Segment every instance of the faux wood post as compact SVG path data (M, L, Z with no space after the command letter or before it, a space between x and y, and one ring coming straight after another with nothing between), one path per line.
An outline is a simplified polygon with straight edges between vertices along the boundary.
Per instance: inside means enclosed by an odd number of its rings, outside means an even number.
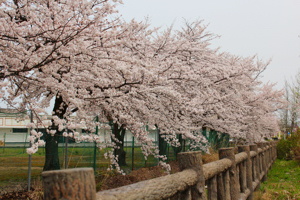
M277 159L277 143L279 142L275 141L274 144L274 148L275 160Z
M241 161L243 162L239 163L239 178L241 193L245 193L247 186L246 178L247 180L246 170L245 161Z
M219 149L219 159L221 159L226 158L231 160L232 164L232 165L229 169L230 187L230 199L233 200L237 200L238 198L237 178L235 158L234 149L235 148L223 148ZM225 195L228 199L228 191L225 191ZM225 184L225 189L228 188ZM226 184L226 181L225 182Z
M208 180L208 185L207 183L208 189L208 200L218 200L217 185L217 175L215 175L215 176Z
M269 151L268 146L269 148L268 143L267 141L265 144L265 150L266 148L265 153L265 175L263 181L267 181L267 176L269 169Z
M274 140L272 143L272 162L274 163L276 159L276 156L275 152L276 148L276 143Z
M253 176L252 174L253 182L258 181L259 183L256 188L252 188L258 190L260 186L259 164L259 160L258 149L257 145L250 145L250 151L254 151L258 154L254 157L253 158L252 170Z
M247 153L247 158L245 162L244 160L244 162L246 166L246 179L247 187L250 191L250 195L248 196L247 200L253 200L253 191L252 174L252 164L250 154L250 149L249 145L244 145L242 146L238 146L238 150L239 152L243 152Z
M269 163L270 167L269 170L271 169L272 165L272 157L273 159L272 154L272 143L270 142L268 142L269 148Z
M278 142L276 140L275 145L275 159L277 159L277 146Z
M224 180L222 180L226 177L223 176L223 173L221 173L217 175L217 198L218 200L222 200L226 199L225 195Z
M274 142L274 141L271 142L271 146L272 152L271 150L272 158L272 164L275 160L274 147L275 147Z
M264 145L265 151L265 163L266 169L268 169L267 165L268 167L268 143L266 142L264 143L265 147Z
M258 143L258 147L262 149L261 158L261 173L264 174L261 181L263 181L263 182L267 180L266 167L266 163L265 156L266 158L265 153L266 155L265 149L266 151L265 146L266 146L265 143Z
M237 192L240 193L241 192L240 177L240 166L239 168L240 163L236 165L236 172L237 186Z
M273 162L277 161L276 160L276 143L277 145L276 141L273 141Z
M267 167L266 165L267 168L266 169L268 174L270 162L270 142L266 142L267 153L266 153Z
M205 184L205 180L203 172L203 166L201 152L197 151L199 152L186 152L178 153L178 157L179 167L181 171L185 169L192 169L196 171L198 175L198 183L192 188L191 189L191 195L193 200L206 200ZM185 197L184 199L190 199Z
M48 171L42 172L44 191L44 199L47 200L53 199L62 200L70 199L75 200L96 200L96 187L93 168L76 168L74 169L56 170L52 171Z
M273 143L273 147L274 159L274 163L277 157L277 143L275 140Z
M230 191L230 179L229 170L226 170L223 175L224 191L225 196L224 200L231 200Z

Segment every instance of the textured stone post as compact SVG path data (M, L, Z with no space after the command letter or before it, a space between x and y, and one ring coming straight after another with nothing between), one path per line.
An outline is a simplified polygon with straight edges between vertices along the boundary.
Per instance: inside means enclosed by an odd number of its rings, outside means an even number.
M72 199L73 200L96 200L96 188L93 168L77 168L75 169L70 169L60 170L48 171L42 172L44 191L44 199L47 200L53 199L62 200Z
M275 141L274 142L274 162L277 158L277 143L279 142Z
M276 146L275 151L275 159L277 159L277 146L278 142L276 140L275 144L276 142L276 145L275 148Z
M205 180L203 172L203 168L201 152L199 151L195 152L183 152L178 154L178 157L179 167L181 171L185 169L192 169L196 171L198 175L198 183L192 188L191 189L191 195L193 200L206 200L205 184ZM189 197L186 197L182 199L189 199Z
M224 184L224 180L223 180L224 178L223 173L221 173L217 175L217 194L218 192L217 199L220 200L224 200L226 199L225 195Z
M237 187L237 192L240 193L241 192L240 177L240 163L236 165L236 173Z
M258 147L262 149L261 158L261 172L264 174L261 181L263 181L263 182L267 180L267 173L266 166L267 168L266 161L266 150L265 145L266 147L265 143L258 143L258 145L257 143Z
M247 183L246 181L247 177L246 170L245 161L242 161L242 162L238 164L239 168L239 175L238 173L239 178L241 193L245 193L247 187Z
M252 174L252 164L250 154L250 149L249 145L245 145L241 146L238 146L238 151L241 152L246 152L248 157L246 161L244 161L246 165L246 181L247 187L250 191L250 195L248 196L247 200L253 200L253 191Z
M207 183L208 191L208 200L218 200L217 184L217 175L215 175L215 176L208 180L208 185Z
M257 160L258 154L257 149L257 145L250 145L250 151L253 151L257 153L257 154L254 158L253 156L252 163L252 178L253 182L256 180L258 180L257 171L258 171L257 168L258 168L257 165Z
M270 142L266 142L266 149L267 147L266 154L266 164L267 162L266 166L267 168L266 169L267 173L266 171L267 174L269 170L270 160Z
M259 168L259 158L258 149L257 145L250 145L250 149L251 151L255 151L257 154L253 159L252 170L253 176L252 174L253 182L258 181L258 185L256 186L257 187L252 189L257 190L258 190L260 186Z
M223 175L224 188L224 192L225 196L224 200L231 200L230 193L230 179L229 170L226 170Z
M275 159L275 145L274 141L271 142L272 148L272 165L274 163Z
M238 194L237 179L235 158L234 149L232 148L222 148L220 149L219 150L219 159L221 159L226 158L231 160L232 164L232 165L229 169L230 187L230 199L233 200L237 200L238 198ZM228 188L227 184L226 186L225 184L225 188ZM224 195L228 198L228 194ZM224 183L226 184L226 180Z

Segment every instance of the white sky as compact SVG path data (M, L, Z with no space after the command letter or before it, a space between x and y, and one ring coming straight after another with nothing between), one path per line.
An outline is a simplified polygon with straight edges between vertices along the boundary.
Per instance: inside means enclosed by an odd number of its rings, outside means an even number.
M284 80L288 80L296 74L300 69L300 0L217 0L123 0L124 5L117 6L121 15L128 21L134 18L137 20L144 20L147 15L152 25L166 27L174 23L174 28L179 29L184 20L193 21L197 19L203 19L205 24L209 24L208 31L219 35L222 37L211 42L213 48L220 46L222 51L227 51L233 54L244 56L252 56L256 54L261 58L265 60L272 58L272 61L268 68L263 74L263 81L278 82L277 87L279 89L283 88ZM0 107L5 107L1 102Z
M257 54L259 58L266 60L273 59L268 68L263 74L263 81L278 82L276 88L280 89L283 88L284 80L288 80L296 74L300 69L300 0L225 0L147 0L123 0L124 4L117 7L124 19L128 21L134 18L137 20L143 20L148 16L152 25L166 27L175 22L174 28L179 29L185 19L191 22L197 19L203 19L205 24L209 24L207 31L209 31L222 37L212 42L212 47L221 47L220 51L227 51L233 54L243 56L252 56Z

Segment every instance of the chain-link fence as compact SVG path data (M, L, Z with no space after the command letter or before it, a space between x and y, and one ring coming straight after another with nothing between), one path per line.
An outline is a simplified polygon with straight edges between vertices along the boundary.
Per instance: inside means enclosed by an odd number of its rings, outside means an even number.
M2 123L0 120L0 165L1 180L9 179L12 177L5 176L6 172L14 170L14 176L21 178L27 178L30 164L30 172L32 176L38 176L42 172L45 161L46 152L45 147L39 147L39 150L29 158L26 150L30 145L27 138L31 131L25 127L30 121L24 122L17 121L14 113L0 113L2 116ZM67 168L86 167L92 167L95 169L95 173L100 173L107 170L111 164L110 160L105 158L104 154L113 149L109 148L104 148L100 150L95 143L85 142L85 141L77 143L70 138L66 139L66 137L60 136L58 140L58 149L59 165L61 169ZM125 165L120 167L127 173L136 169L158 165L159 160L151 155L146 158L145 157L141 150L140 145L129 131L126 131L124 141L123 148L126 156ZM177 153L191 150L190 148L191 144L189 140L179 139L182 147L173 147L168 144L161 138L158 130L148 130L149 136L153 139L156 146L158 146L161 153L167 156L168 161L176 160ZM229 147L229 136L226 134L222 134L212 130L205 130L195 134L203 134L207 139L211 148L215 150L222 147ZM102 138L111 139L110 134L112 130L108 129L100 129L98 133ZM37 130L47 134L44 129ZM9 122L11 126L2 126L1 125L8 125ZM192 149L196 151L200 149ZM82 131L82 134L87 134Z
M104 154L108 152L112 148L105 148L100 150L95 143L85 142L77 143L70 139L69 138L67 144L64 137L61 135L58 146L58 151L60 168L66 168L87 167L92 167L96 170L106 170L111 164L109 159L105 159ZM16 137L26 138L26 134L10 134L2 133L2 137L8 139L0 146L1 158L1 162L0 166L7 167L24 167L28 166L28 155L26 150L29 146L29 142L9 142ZM141 145L136 142L130 131L124 139L124 150L126 153L126 166L121 166L126 172L143 167L148 167L158 165L158 159L150 155L146 160L139 146ZM229 145L229 137L224 134L220 134L215 131L210 131L206 136L212 148L217 149L217 148L226 147ZM182 146L179 150L166 143L165 151L168 161L176 160L176 155L178 152L190 150L190 140L182 140ZM32 162L31 164L33 168L37 167L42 169L45 162L45 147L40 147L37 153L32 155ZM152 134L155 134L155 145L159 146L157 137L159 136L153 130Z

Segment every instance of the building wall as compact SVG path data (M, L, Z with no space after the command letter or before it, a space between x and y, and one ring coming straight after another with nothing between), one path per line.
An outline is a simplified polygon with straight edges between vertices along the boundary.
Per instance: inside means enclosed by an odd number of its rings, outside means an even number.
M6 143L21 142L27 142L27 137L31 131L28 129L27 133L23 133L13 132L13 128L27 128L27 126L30 122L30 120L26 119L22 121L17 121L16 116L16 115L9 113L8 114L0 113L0 140L3 141L5 140ZM100 129L99 132L100 137L101 141L105 142L106 141L111 141L111 134L110 136L111 130L109 129ZM127 130L125 136L124 142L128 144L132 143L133 137L131 132ZM156 141L157 136L156 131L157 130L149 130L149 137L155 140ZM77 132L82 133L82 130L78 129ZM35 125L36 124L36 120L34 120ZM137 142L135 139L135 144L137 144Z

